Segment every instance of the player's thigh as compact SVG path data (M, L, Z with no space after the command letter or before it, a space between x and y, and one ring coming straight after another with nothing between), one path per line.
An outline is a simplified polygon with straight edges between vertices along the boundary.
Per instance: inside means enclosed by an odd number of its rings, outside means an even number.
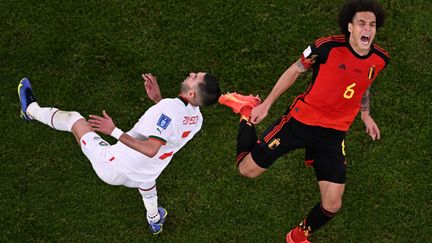
M267 170L258 165L257 164L254 160L251 155L251 153L247 154L239 164L239 168L238 169L240 174L247 177L252 178L254 178L260 175Z
M251 152L252 157L256 164L262 168L266 169L270 167L278 158L284 155L293 150L305 146L301 139L302 129L304 129L301 124L292 118L289 113L286 113L266 130L260 137L258 143L254 147Z
M81 144L81 148L84 153L91 163L94 170L100 179L101 179L108 184L113 185L123 185L127 179L127 178L122 175L115 170L112 165L113 161L115 160L115 156L111 152L109 143L102 139L99 135L94 132L88 132L82 136L80 140Z
M313 155L308 159L313 159L313 165L318 181L328 181L336 183L342 184L346 183L346 172L347 168L346 163L344 148L344 134L337 134L329 138L328 138L326 142L317 147L314 147L311 151L314 153L309 153L309 155Z

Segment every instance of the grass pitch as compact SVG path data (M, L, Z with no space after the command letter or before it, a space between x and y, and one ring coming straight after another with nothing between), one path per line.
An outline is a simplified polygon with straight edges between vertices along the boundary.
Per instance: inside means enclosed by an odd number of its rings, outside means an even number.
M16 87L22 76L28 76L32 81L40 105L79 111L85 116L107 110L121 129L128 130L152 103L146 97L140 74L149 71L158 77L164 97L176 97L180 82L192 71L208 71L219 77L223 91L234 91L267 95L282 72L295 61L307 45L322 36L339 33L335 17L342 1L331 0L255 1L127 1L104 0L45 1L0 1L0 127L2 131L0 162L0 241L27 241L204 242L284 242L285 233L299 223L319 198L314 172L303 165L303 151L299 150L282 158L266 173L254 181L239 177L234 167L235 149L238 118L226 107L214 106L203 110L205 121L202 131L174 159L158 180L159 202L170 211L163 232L158 238L149 234L140 195L137 190L106 185L98 178L70 134L58 132L36 122L28 123L20 120ZM377 42L391 53L391 63L372 86L372 113L382 132L382 140L374 142L367 137L360 119L356 120L347 136L349 169L344 205L338 216L313 236L313 242L432 242L431 149L432 145L431 102L432 79L430 70L432 43L429 23L432 6L428 1L382 1L387 13L386 25L377 35ZM257 128L261 132L286 109L294 97L305 89L310 76L305 75L273 105L268 116Z

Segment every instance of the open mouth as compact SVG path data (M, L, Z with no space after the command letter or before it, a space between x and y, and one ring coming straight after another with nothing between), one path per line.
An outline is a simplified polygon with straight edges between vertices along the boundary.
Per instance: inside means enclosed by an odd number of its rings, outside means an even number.
M361 39L361 41L364 45L368 45L370 42L370 37L368 36L361 36L360 41Z

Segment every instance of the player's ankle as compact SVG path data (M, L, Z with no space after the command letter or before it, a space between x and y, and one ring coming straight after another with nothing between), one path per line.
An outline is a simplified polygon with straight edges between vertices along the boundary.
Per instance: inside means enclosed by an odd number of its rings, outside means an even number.
M156 214L152 215L147 215L147 219L149 223L157 223L160 219L160 215L158 211Z

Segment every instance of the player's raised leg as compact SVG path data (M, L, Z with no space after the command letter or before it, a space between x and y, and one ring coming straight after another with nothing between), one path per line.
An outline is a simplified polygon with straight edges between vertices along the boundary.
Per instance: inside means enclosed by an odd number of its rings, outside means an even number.
M218 102L222 105L228 106L228 107L232 108L233 112L238 113L247 120L248 120L249 117L251 113L252 109L261 103L261 99L257 96L250 95L248 96L243 95L233 92L235 93L229 93L222 95L219 97Z
M86 120L78 112L74 111L62 111L56 108L52 107L40 107L36 99L32 89L31 84L28 78L23 78L20 82L18 86L18 93L20 101L21 107L21 117L27 121L36 120L49 126L55 129L60 131L64 131L73 132L78 141L85 133L93 131L93 130Z
M265 170L256 164L251 155L250 152L257 142L258 138L256 132L255 125L249 123L249 117L252 109L261 103L260 97L250 95L246 96L236 93L228 93L223 95L219 99L219 103L226 106L232 108L233 112L241 114L237 139L237 158L236 158L238 169L240 174L246 177L254 178L262 174Z

